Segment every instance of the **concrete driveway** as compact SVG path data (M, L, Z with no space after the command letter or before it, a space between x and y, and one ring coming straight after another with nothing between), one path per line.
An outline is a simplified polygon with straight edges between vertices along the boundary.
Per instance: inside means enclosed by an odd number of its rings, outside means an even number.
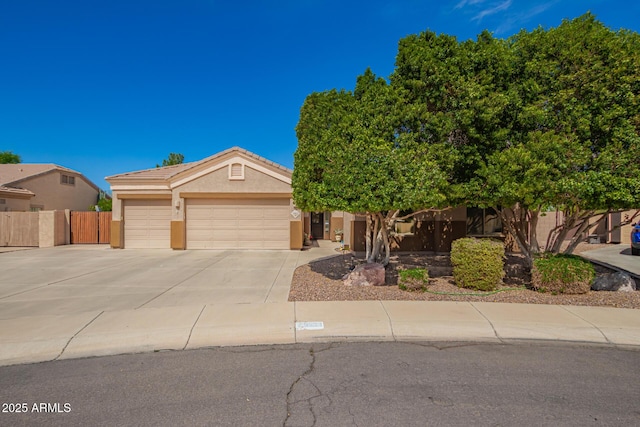
M49 248L0 253L0 320L26 316L70 314L92 311L109 311L193 305L286 302L294 269L301 263L306 262L304 253L297 251L229 251L113 250L105 246L72 245Z
M640 256L635 256L631 254L630 244L619 244L617 245L612 245L597 249L581 253L582 256L593 261L607 266L626 271L635 277L640 279Z

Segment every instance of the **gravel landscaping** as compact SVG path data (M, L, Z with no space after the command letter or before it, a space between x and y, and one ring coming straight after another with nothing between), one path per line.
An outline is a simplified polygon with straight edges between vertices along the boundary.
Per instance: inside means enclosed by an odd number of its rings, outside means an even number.
M386 271L386 286L367 287L345 286L341 279L354 266L361 264L365 261L348 252L313 262L295 269L288 301L346 301L369 300L412 300L435 301L471 301L592 306L602 306L640 309L640 292L597 292L593 291L580 295L555 295L535 291L527 288L530 278L524 265L522 257L518 255L508 255L504 265L506 274L503 285L495 292L482 292L458 287L453 280L449 256L421 253L394 255ZM398 270L427 266L430 278L425 291L405 291L398 288ZM600 246L583 244L577 248L576 253L596 248ZM595 265L597 274L611 273L609 269Z

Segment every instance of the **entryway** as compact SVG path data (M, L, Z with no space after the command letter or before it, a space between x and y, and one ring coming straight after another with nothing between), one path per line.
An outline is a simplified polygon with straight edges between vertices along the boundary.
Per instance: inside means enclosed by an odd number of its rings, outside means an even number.
M313 239L319 240L324 238L324 212L311 212L311 235Z

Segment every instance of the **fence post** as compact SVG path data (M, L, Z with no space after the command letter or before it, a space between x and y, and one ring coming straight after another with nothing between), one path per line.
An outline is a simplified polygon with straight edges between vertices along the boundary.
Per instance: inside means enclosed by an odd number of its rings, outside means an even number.
M46 247L53 247L55 244L55 211L39 211L39 247L43 248Z
M64 229L65 237L65 245L69 245L71 242L71 211L70 209L66 209L64 210L65 220L65 231Z

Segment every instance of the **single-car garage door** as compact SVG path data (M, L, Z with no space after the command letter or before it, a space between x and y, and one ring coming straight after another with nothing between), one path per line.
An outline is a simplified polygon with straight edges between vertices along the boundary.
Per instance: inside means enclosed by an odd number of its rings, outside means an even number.
M290 245L289 206L289 199L186 199L186 249L202 249L206 248L225 249L289 249Z
M171 200L124 200L124 234L125 248L170 248L171 204Z

